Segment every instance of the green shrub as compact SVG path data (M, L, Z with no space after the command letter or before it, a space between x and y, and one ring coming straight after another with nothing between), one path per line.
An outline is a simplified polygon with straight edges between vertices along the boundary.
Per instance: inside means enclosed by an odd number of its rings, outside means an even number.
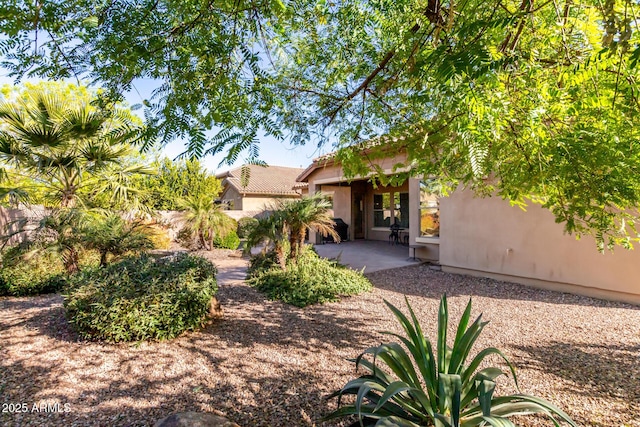
M155 249L166 250L170 248L171 244L171 239L166 229L160 225L156 224L149 225L150 231L149 237Z
M17 245L6 249L2 257L2 266L0 270L0 296L28 296L59 292L67 282L67 277L62 263L57 255L50 252L34 253L31 258L26 258L25 248Z
M447 346L448 310L446 295L441 298L438 320L437 342L432 344L423 334L416 316L407 301L409 317L385 300L406 333L406 337L389 331L385 334L398 338L404 345L389 343L367 349L355 359L356 369L363 368L365 372L362 376L349 382L341 389L332 394L329 398L338 397L338 409L327 416L323 420L343 418L354 415L358 417L360 425L462 427L497 426L504 427L516 427L509 417L517 415L542 414L550 418L555 426L560 426L557 418L575 427L576 425L565 412L545 400L524 394L495 397L496 378L506 374L500 368L487 366L486 356L496 355L502 358L509 368L517 388L517 382L513 366L498 349L491 347L480 350L472 359L468 360L475 342L488 322L482 322L480 315L470 326L471 301L470 300L457 328L452 347ZM344 395L352 395L356 398L345 405L340 405Z
M5 266L0 269L0 296L28 296L59 292L67 282L67 277L61 264L50 260L45 261L44 256L38 262L25 262L14 265Z
M253 228L258 224L258 219L251 217L243 217L238 220L237 235L241 238L247 238Z
M257 289L267 294L269 298L280 300L286 303L301 307L317 303L338 301L339 297L358 294L372 289L372 285L362 274L339 265L335 262L319 256L309 248L305 247L299 256L296 262L289 261L285 270L280 267L273 252L258 256L253 259L248 274L248 282Z
M145 340L149 339L160 340L173 338L188 330L194 330L202 326L207 318L212 298L217 291L215 266L204 258L180 253L177 257L156 259L146 256L130 258L103 268L86 269L72 279L69 291L64 300L67 317L82 337L113 342Z
M218 248L227 249L231 249L233 250L237 249L240 243L240 239L235 231L232 231L223 237L216 237L214 240L214 246Z

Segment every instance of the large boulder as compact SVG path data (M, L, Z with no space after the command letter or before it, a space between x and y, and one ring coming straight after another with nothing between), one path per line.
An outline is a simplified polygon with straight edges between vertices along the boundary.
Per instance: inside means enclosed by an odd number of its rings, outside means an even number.
M171 415L158 421L154 425L154 427L239 427L237 424L224 417L209 413L193 412L186 412Z

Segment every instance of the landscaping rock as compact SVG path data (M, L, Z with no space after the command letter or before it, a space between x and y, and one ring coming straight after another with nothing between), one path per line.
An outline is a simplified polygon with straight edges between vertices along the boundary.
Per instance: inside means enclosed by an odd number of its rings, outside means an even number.
M191 412L184 412L171 415L158 421L154 425L154 427L239 427L237 424L224 417L209 413Z

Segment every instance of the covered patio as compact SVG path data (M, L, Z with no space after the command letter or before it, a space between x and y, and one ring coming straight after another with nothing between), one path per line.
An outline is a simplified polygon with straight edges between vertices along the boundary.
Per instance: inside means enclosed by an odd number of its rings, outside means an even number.
M407 246L389 244L389 242L369 240L357 240L338 243L316 244L314 246L319 255L328 258L339 258L340 263L347 265L356 270L362 270L366 273L418 264L420 261L407 257Z

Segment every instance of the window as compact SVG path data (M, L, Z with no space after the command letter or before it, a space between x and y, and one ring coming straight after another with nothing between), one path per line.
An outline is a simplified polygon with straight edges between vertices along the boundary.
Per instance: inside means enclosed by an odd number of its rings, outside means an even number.
M380 194L374 194L374 227L390 227L391 223L391 193L384 193Z
M409 228L409 193L389 192L387 193L374 194L374 227L380 227L389 228L393 223L397 224L402 228Z
M423 237L439 237L439 198L438 191L434 188L433 181L429 180L420 182L420 235Z

